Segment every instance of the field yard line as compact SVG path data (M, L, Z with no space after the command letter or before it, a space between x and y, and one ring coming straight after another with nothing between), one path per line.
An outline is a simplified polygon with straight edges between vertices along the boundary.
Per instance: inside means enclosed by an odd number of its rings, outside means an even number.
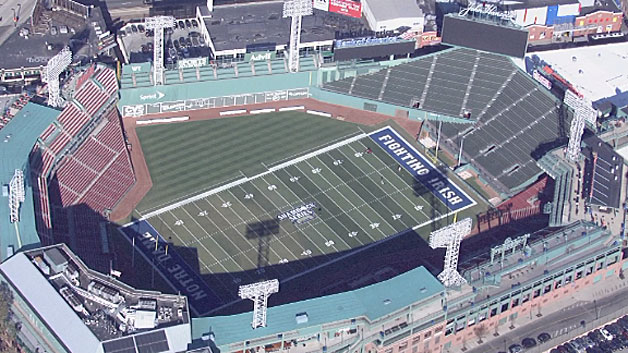
M230 188L258 178L271 173L277 170L297 163L307 159L324 153L361 139L369 135L363 133L347 139L301 156L272 167L266 171L251 177L245 177L189 198L175 203L146 214L142 216L139 220L144 220L187 204L207 197L216 193L226 190Z
M361 171L363 170L356 164L353 164L347 155L342 152L343 151L337 150L347 161L355 166ZM385 217L381 216L382 220L388 224L394 231L396 226ZM359 183L369 194L375 198L377 198L369 188L364 185L365 184ZM392 215L396 214L383 202L380 204L389 211L391 216ZM383 189L375 182L374 182L377 188L383 192L387 196L389 196L387 191ZM352 174L343 164L340 164L340 167L346 171L347 173ZM368 179L373 181L369 175ZM396 204L402 209L404 208ZM362 197L361 194L357 196Z
M339 195L359 212L367 223L372 223L373 221L368 218L355 204L346 197L344 193L340 192L337 188L333 188ZM352 179L343 185L355 195L357 196L358 200L362 200L363 204L369 204L366 200L359 195L348 185L351 182L359 180L357 179ZM325 182L329 185L333 187L333 185L323 174L319 174ZM367 230L365 233L371 240L376 241L376 240ZM350 232L356 230L349 230L343 223L338 220L346 231ZM340 210L344 210L330 197L329 198ZM386 236L385 232L381 229L377 228L382 235ZM314 181L306 176L314 185L318 185ZM317 158L320 163L325 164L320 158ZM306 162L311 168L314 166L310 163ZM367 173L362 174L366 177L368 177ZM335 174L332 170L332 174L336 175ZM360 226L359 225L356 221L356 225ZM336 177L341 180L337 175ZM337 236L341 237L340 235Z
M398 173L395 173L394 170L392 174L393 174L400 180L405 184L406 182L400 177ZM410 204L414 204L405 194L401 194ZM375 167L367 158L366 161L372 168L376 168ZM377 156L375 156L382 164L386 165L386 163ZM421 210L419 212L429 219L430 217ZM405 209L399 203L394 200L393 200L401 209ZM429 201L428 203L422 196L419 196L425 203L429 205ZM350 147L354 152L358 152L351 146ZM410 214L410 211L408 211L408 214Z
M293 195L298 199L300 198L295 194L295 193L283 180L278 177L275 178L284 185L287 189ZM313 228L324 240L329 241L328 237L324 236L317 228ZM329 229L332 233L332 234L337 235L337 233L325 222L323 222L323 225ZM309 193L309 191L304 188L304 189L308 194L309 195L316 200L316 198ZM350 250L351 248L343 239L339 237L347 246ZM283 195L279 193L280 197L281 196L286 202L287 200ZM337 252L338 250L335 245L331 245ZM305 233L303 234L307 236ZM320 201L319 204L320 206Z

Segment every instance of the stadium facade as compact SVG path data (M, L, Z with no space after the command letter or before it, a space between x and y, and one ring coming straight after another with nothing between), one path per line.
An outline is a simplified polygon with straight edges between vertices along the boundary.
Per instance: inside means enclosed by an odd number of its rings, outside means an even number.
M432 274L421 267L410 271L389 280L354 291L268 308L268 327L253 330L250 326L252 317L251 313L220 317L194 318L192 324L192 334L195 344L201 345L209 339L223 352L289 351L294 352L377 352L388 353L411 352L459 352L465 343L477 338L474 327L483 325L488 333L500 331L514 324L518 317L551 311L551 304L583 287L592 286L603 280L614 281L628 266L622 257L622 243L607 231L591 223L579 222L557 230L546 230L513 238L472 259L468 257L461 267L461 273L468 282L461 289L445 289Z

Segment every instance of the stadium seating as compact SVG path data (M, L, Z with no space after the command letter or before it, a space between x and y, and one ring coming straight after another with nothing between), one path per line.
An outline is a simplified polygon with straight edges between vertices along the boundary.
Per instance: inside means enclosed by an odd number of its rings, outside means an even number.
M30 156L32 179L37 181L34 187L36 220L37 228L43 243L65 242L94 269L108 269L110 259L102 254L106 252L106 237L102 236L101 225L105 218L107 210L113 209L134 183L135 179L115 102L118 87L114 69L92 66L81 76L74 88L74 97L67 104L55 123L50 125L41 135Z

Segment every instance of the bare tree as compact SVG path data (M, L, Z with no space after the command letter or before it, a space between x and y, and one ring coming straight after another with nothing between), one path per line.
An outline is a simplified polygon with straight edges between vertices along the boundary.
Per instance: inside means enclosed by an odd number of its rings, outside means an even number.
M481 325L477 325L474 329L474 333L478 339L478 343L481 344L483 343L483 339L486 335L488 331L488 328L483 324L479 324Z

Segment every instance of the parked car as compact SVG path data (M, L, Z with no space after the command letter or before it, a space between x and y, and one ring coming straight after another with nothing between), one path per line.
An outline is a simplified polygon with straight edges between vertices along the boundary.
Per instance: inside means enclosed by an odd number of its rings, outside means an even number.
M605 339L609 341L613 339L613 335L607 330L604 328L600 329L599 330L599 331Z
M526 348L527 349L531 348L537 345L536 339L529 337L522 339L522 346Z
M509 346L509 352L512 353L519 353L523 351L523 349L521 345L517 344L512 344L514 345Z
M538 341L542 343L549 341L551 339L551 335L545 331L537 336Z

